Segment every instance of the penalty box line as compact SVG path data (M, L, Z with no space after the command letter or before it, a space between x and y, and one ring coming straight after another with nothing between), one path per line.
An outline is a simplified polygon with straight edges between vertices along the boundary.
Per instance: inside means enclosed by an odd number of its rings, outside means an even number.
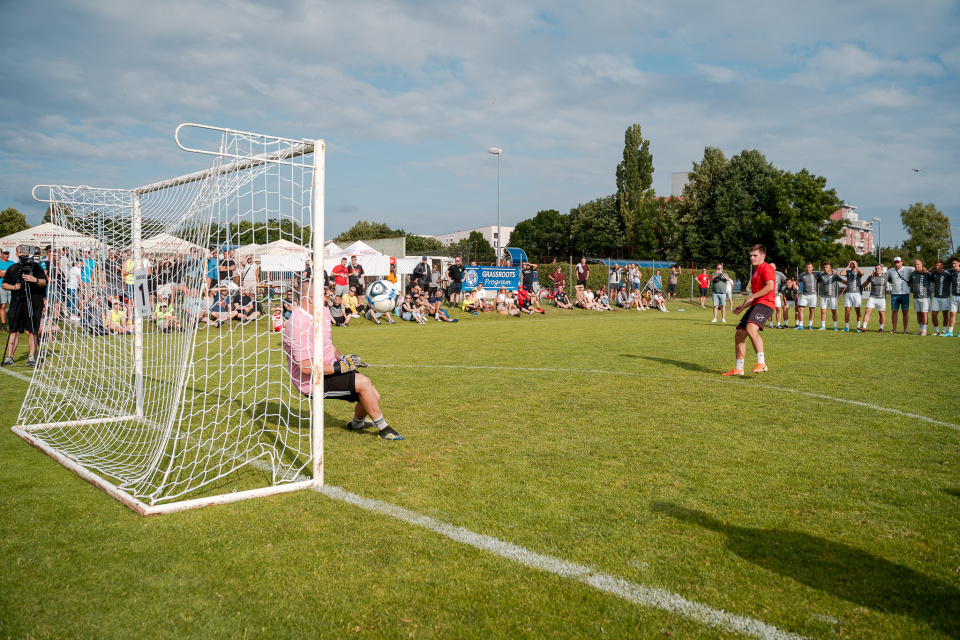
M389 503L363 497L334 486L320 486L311 489L334 499L432 531L450 539L533 569L553 574L562 578L582 583L640 606L657 609L714 628L766 640L809 640L803 636L792 633L750 617L731 613L694 601L664 589L645 586L593 568L536 552L491 536L480 534L458 526L452 525Z
M427 368L452 369L542 372L567 373L582 373L668 379L677 379L681 376L671 376L663 374L655 374L620 371L609 371L590 369L544 368L487 366L447 365L428 365L375 364L374 367L397 368ZM852 405L910 418L949 428L960 431L960 425L954 424L919 414L859 401L781 387L759 384L755 387L801 395L817 399ZM718 377L717 380L728 384L733 383L742 384L742 382ZM705 377L700 379L709 380Z

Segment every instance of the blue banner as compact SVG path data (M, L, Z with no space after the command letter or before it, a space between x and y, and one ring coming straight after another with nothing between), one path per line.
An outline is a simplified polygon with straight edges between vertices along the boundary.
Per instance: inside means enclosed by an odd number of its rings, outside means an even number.
M520 277L520 269L509 267L479 266L467 266L465 270L463 282L463 291L471 291L476 288L478 284L482 283L485 290L491 292L497 292L502 286L512 291L519 289Z

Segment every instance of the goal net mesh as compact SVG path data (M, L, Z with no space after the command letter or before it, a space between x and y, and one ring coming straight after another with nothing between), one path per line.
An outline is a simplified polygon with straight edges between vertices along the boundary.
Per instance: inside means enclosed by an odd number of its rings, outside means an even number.
M208 170L133 190L51 186L51 222L63 228L51 237L50 284L41 322L39 360L17 422L22 430L145 504L151 505L306 480L311 477L312 400L293 387L280 332L274 332L274 314L312 255L313 144L220 129L221 140Z

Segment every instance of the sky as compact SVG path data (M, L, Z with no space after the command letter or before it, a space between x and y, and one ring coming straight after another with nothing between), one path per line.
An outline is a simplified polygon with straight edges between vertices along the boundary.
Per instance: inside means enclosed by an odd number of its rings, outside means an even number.
M889 246L907 239L898 213L914 202L932 202L949 217L960 245L960 3L950 1L777 1L510 2L304 2L85 0L0 0L0 208L14 206L36 225L47 207L30 196L34 184L51 184L130 188L206 168L210 158L178 150L172 136L178 123L193 122L291 138L322 138L327 141L326 238L331 238L363 218L428 236L497 223L497 158L486 149L501 147L501 221L506 227L548 208L562 212L616 191L615 170L622 158L625 129L639 123L653 155L655 191L669 196L672 172L687 171L709 145L730 155L757 148L779 169L819 174L864 219L881 218L879 243Z

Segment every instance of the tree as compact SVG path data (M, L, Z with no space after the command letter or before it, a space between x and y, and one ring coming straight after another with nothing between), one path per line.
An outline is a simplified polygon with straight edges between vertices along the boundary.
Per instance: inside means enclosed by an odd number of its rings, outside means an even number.
M826 178L815 176L804 169L797 173L784 172L777 176L772 183L774 206L770 212L763 212L757 216L757 225L765 229L764 237L769 239L768 252L772 250L779 264L796 265L811 261L818 265L827 260L835 260L841 257L840 246L834 241L841 237L843 222L828 219L842 204L834 189L826 189Z
M405 234L405 249L408 256L413 255L446 255L447 248L438 239L431 237L426 237L414 234Z
M569 255L570 249L570 216L561 214L557 211L552 209L539 211L534 218L518 222L510 236L510 244L523 250L531 257L554 259L559 256Z
M333 242L354 242L360 240L367 240L402 237L408 235L401 229L393 230L387 224L376 222L368 222L364 220L360 220L352 227L334 238Z
M12 207L9 207L0 212L0 237L5 237L11 234L30 228L26 221L24 214Z
M587 203L571 210L570 216L573 250L582 254L594 256L602 256L609 255L625 246L625 235L615 196L611 195Z
M625 231L628 248L631 252L635 248L642 252L649 252L655 249L655 235L654 231L656 208L651 206L649 201L653 194L651 188L654 169L648 141L643 139L640 125L634 124L625 131L623 161L617 166L616 173L617 188L616 201L622 227Z
M721 150L714 147L705 147L702 163L692 162L693 169L688 175L688 182L682 193L682 202L678 205L679 221L679 253L681 257L700 260L709 260L712 256L708 255L705 246L707 239L699 224L708 200L728 162Z
M494 263L496 260L496 252L490 244L479 231L472 231L469 236L453 244L446 248L446 255L454 257L462 254L464 263L469 264L472 260L481 263Z
M900 212L901 221L908 234L908 238L904 245L913 258L922 260L925 265L933 265L939 250L951 248L950 233L950 221L933 203L923 204L919 202Z

